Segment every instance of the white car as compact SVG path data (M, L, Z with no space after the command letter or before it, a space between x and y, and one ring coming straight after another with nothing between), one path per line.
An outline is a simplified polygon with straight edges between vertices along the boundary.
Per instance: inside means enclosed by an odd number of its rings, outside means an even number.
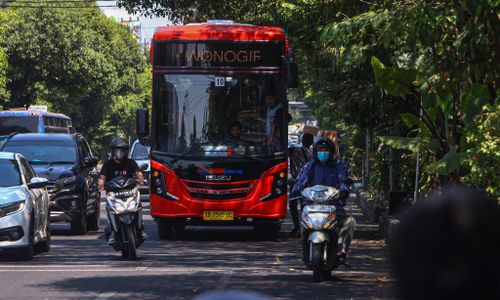
M130 151L130 159L135 160L138 165L141 166L145 164L148 166L143 172L145 180L145 184L138 187L138 188L141 193L149 193L150 167L151 162L149 157L150 151L150 147L145 146L141 144L137 139L133 144Z
M46 252L50 250L50 244L51 240L50 231L50 202L48 193L46 187L47 183L47 179L35 177L35 174L31 166L24 157L20 154L5 152L0 152L0 253L11 250L24 259L32 259L35 251Z

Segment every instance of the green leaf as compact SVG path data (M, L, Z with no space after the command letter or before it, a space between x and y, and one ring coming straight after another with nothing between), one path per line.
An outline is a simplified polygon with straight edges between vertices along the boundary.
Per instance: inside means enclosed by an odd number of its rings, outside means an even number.
M428 142L423 140L422 138L397 137L391 136L379 136L379 138L383 143L392 147L392 148L412 151L415 153L424 151L427 148Z
M416 116L410 113L401 113L400 116L408 128L411 129L416 126L420 129L424 138L426 138L430 139L431 137L431 133L429 129L421 119L420 119Z
M478 115L480 113L483 106L488 103L490 96L487 86L480 84L473 83L469 85L461 92L462 108L464 112L464 117L466 122L469 123L473 120L474 116Z
M435 174L447 175L459 169L464 158L466 154L464 153L457 153L458 146L453 146L447 154L440 160L431 164L427 167L429 172Z
M374 56L371 59L372 68L373 68L377 85L387 91L390 95L404 97L409 93L414 81L416 80L417 72L416 70L410 70L398 68L386 67L381 63L379 59Z

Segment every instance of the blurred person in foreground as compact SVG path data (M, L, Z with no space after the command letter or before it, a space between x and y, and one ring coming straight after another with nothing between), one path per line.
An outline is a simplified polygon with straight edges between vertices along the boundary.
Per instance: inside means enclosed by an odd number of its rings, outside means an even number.
M430 197L420 206L415 207L402 221L394 235L391 248L393 271L401 299L500 299L500 208L498 202L471 188L461 187L446 188L441 194Z

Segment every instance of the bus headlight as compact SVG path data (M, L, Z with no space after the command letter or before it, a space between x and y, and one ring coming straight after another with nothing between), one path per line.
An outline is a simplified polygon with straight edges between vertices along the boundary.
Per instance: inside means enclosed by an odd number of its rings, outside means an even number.
M160 171L155 169L151 169L151 183L150 181L151 187L151 193L170 200L176 200L180 199L177 196L173 195L167 191L165 180L163 172Z

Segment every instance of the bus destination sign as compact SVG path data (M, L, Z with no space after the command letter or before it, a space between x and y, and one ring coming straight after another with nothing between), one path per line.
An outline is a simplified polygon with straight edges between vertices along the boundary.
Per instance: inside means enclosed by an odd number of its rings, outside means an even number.
M284 62L284 44L273 42L231 42L212 41L208 42L158 42L155 46L155 67L199 67L203 68L232 67L248 67L252 68L267 67L282 67Z

